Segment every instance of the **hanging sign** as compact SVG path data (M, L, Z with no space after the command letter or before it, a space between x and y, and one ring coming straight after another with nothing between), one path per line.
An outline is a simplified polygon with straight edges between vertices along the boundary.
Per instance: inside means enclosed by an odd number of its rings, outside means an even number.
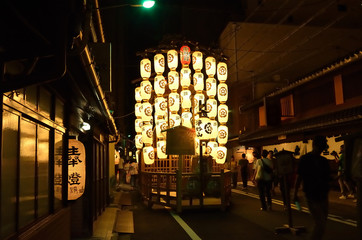
M68 158L68 200L75 200L82 196L84 192L85 188L86 176L86 157L85 148L83 144L79 141L74 139L69 139Z

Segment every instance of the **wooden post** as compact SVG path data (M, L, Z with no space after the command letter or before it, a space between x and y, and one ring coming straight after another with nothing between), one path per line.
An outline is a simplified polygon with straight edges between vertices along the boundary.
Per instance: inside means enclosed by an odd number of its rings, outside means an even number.
M226 195L225 190L226 192L225 183L225 178L224 169L221 169L220 178L220 189L221 205L221 210L224 211L225 211L226 207L226 201L225 196L226 198L225 193Z
M182 212L182 159L183 161L182 156L184 155L179 155L178 164L178 168L176 171L176 184L177 202L177 212L180 213Z
M202 140L200 140L200 148L199 161L200 177L200 190L199 194L200 202L200 206L202 209L203 205L203 196L204 180L203 182L204 174L204 168L203 170L204 164L202 150L202 145L204 141Z

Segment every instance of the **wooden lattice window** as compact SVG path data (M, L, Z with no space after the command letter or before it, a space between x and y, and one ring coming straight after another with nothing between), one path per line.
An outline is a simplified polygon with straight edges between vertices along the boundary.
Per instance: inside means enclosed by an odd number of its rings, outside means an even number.
M293 95L291 94L289 95L284 97L280 99L281 109L281 120L284 120L292 118L295 116L294 109Z

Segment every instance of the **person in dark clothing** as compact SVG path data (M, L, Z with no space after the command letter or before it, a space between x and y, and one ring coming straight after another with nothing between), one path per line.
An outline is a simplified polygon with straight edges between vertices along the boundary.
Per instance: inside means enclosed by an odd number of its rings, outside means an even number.
M310 239L315 240L321 240L325 231L328 213L328 199L330 175L330 169L328 161L325 157L321 156L321 153L328 148L326 137L320 136L316 136L313 140L313 147L312 152L306 154L301 157L300 160L297 172L297 178L295 186L294 200L299 202L298 191L301 183L303 182L303 190L305 194L309 210L314 220L314 227Z
M248 163L249 163L247 159L246 160L246 155L244 152L242 155L242 158L240 159L238 164L240 165L241 178L242 178L243 189L247 189L248 175Z

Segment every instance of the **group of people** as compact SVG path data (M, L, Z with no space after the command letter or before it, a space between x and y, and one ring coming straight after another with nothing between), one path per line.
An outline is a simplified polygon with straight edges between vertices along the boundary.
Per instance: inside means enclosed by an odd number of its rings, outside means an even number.
M116 175L118 179L118 184L122 184L126 183L131 185L131 187L136 188L137 184L138 172L138 164L136 160L132 158L130 159L131 160L127 159L120 158L118 162L118 167L116 167Z

